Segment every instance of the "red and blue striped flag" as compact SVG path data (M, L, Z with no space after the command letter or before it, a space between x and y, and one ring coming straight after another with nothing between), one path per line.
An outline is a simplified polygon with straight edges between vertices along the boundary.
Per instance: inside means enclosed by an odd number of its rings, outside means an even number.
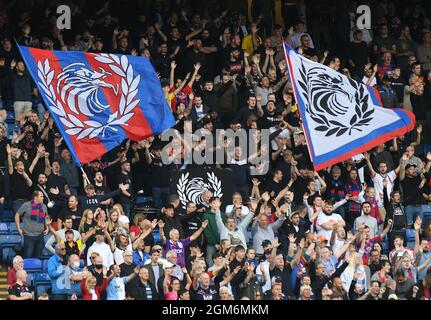
M44 102L53 117L55 122L71 152L75 163L79 165L89 162L99 157L120 144L126 139L139 140L156 135L173 126L175 122L173 115L166 101L158 78L148 58L113 54L76 52L77 51L51 51L19 46L23 58L30 73L38 88Z

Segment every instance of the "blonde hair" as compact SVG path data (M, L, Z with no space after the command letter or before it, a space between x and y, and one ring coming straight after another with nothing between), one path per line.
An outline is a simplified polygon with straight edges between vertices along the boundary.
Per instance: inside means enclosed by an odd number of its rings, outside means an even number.
M143 213L139 213L135 215L133 219L133 224L138 227L139 227L140 222L141 222L146 219L145 215L141 214Z
M119 216L124 216L126 215L124 211L123 206L119 203L117 203L113 205L113 209L117 210L117 211L119 214Z
M87 220L88 214L89 212L93 212L92 211L91 209L85 209L83 212L83 213L79 226L78 231L81 233L85 231L83 229L85 224ZM94 219L94 215L92 220L93 221Z
M117 208L113 208L109 211L108 220L108 232L112 232L116 229L120 227L119 220L121 214ZM118 218L116 222L113 222L111 218L111 216L115 213L119 214L118 215Z
M85 286L88 291L89 287L89 283L95 281L96 281L96 285L95 288L97 285L97 279L92 275L88 275L86 279L85 280Z

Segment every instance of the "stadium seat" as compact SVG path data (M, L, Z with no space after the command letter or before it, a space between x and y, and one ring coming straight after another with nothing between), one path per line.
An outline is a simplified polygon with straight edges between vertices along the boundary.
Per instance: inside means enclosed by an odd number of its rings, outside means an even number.
M85 260L84 259L80 259L80 268L84 268L85 266Z
M18 231L17 227L15 222L10 222L8 223L9 233L12 234L19 234Z
M159 230L158 229L154 229L153 234L154 239L155 243L161 244L159 243L161 243Z
M152 205L153 201L153 198L150 196L137 196L135 202L136 205Z
M24 270L26 270L28 272L42 272L43 270L43 265L41 260L36 258L26 258L28 259L24 259Z
M35 297L39 297L41 295L45 293L50 294L51 292L51 285L49 284L39 284L33 288L35 288Z
M3 234L5 235L0 235L0 248L10 247L21 246L22 241L22 237L18 234Z
M14 214L13 210L4 210L3 213L2 221L5 222L13 222L14 220Z
M1 261L8 264L9 265L17 254L13 248L11 247L8 247L0 249L0 253Z
M422 208L423 216L422 223L423 228L427 222L430 218L431 220L431 206L429 205L423 205Z
M407 229L406 232L406 241L409 242L414 242L415 240L415 230L413 229Z
M2 222L1 224L0 222L0 234L7 234L9 233L9 229L7 224Z

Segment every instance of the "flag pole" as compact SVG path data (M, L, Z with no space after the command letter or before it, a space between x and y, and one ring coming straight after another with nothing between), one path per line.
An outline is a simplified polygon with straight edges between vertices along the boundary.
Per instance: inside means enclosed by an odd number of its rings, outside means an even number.
M84 170L83 169L81 165L80 168L82 172L86 179L87 183L87 184L91 184Z

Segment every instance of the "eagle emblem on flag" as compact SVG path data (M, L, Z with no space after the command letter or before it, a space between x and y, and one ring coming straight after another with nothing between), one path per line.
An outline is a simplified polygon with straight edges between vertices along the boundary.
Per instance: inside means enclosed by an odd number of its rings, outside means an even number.
M106 130L118 131L118 126L125 125L134 115L133 110L140 101L136 98L137 90L140 80L140 75L134 75L133 67L128 61L127 56L120 57L110 54L95 54L94 59L104 65L97 70L89 70L84 63L73 63L68 65L58 74L51 68L48 58L43 62L39 61L37 65L39 79L38 83L45 93L50 103L49 109L55 113L66 128L66 133L73 136L77 135L77 141L85 138L94 139L100 134L104 136ZM102 89L111 90L114 97L119 100L118 105L112 105L101 101L103 96ZM118 109L110 115L106 123L91 119L94 115L113 108ZM114 85L111 79L114 74L121 78L121 87L118 83ZM82 121L79 117L82 113L90 119ZM65 104L72 113L65 112Z
M320 170L347 159L412 130L415 125L415 117L411 112L401 109L389 109L383 108L379 94L376 89L354 80L325 65L312 61L298 54L286 44L284 46L288 69L294 95L300 112L303 130L307 141L307 145L315 170Z
M303 90L303 94L306 100L305 107L307 112L316 124L314 130L324 132L326 136L341 136L345 134L351 135L353 130L362 131L362 127L369 125L374 111L374 107L368 103L369 98L369 94L362 85L351 79L347 81L343 81L342 77L337 71L329 72L324 68L319 66L315 66L306 71L303 60L301 61L300 76L298 83ZM340 116L344 116L349 120L343 123L339 121Z

